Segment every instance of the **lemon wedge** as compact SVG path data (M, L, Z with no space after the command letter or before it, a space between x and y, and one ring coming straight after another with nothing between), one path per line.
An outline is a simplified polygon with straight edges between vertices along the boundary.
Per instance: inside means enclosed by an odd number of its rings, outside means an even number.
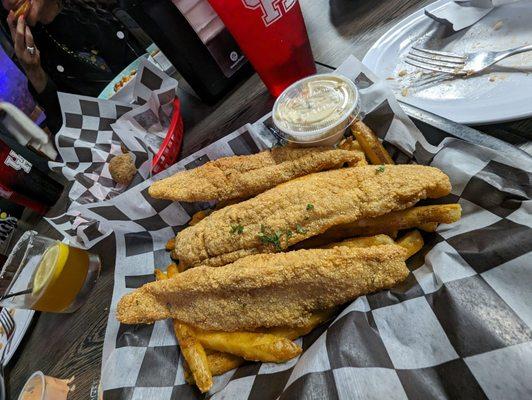
M45 251L36 270L33 280L33 287L32 292L34 299L31 309L47 312L62 312L72 305L83 286L88 275L89 261L88 253L84 250L70 246L64 243L56 242Z
M58 242L47 249L43 255L37 269L34 277L32 293L35 294L39 292L60 273L65 261L68 256L68 246Z

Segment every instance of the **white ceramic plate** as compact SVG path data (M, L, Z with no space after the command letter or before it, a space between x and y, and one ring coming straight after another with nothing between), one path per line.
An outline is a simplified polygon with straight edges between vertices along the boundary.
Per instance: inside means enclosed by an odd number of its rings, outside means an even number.
M440 24L425 16L423 9L411 15L392 28L377 41L368 52L363 61L366 65L381 77L387 78L400 100L460 123L473 125L500 122L524 118L532 116L532 52L523 53L502 61L486 73L464 79L458 77L442 80L423 86L417 86L420 78L426 78L426 74L420 77L421 71L402 62L412 45L457 53L491 50L502 50L532 43L532 1L525 0L498 7L481 20L472 26L445 38L441 34L442 28ZM442 5L449 0L440 0L429 7Z

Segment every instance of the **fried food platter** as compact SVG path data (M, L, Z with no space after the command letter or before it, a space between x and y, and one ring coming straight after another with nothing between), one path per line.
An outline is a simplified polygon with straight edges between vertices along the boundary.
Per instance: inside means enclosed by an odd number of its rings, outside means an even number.
M156 280L122 297L117 308L117 319L124 324L152 323L159 320L172 319L174 331L186 364L184 369L185 379L205 393L213 386L213 378L245 363L258 361L284 363L299 355L303 349L293 342L334 317L339 307L362 295L393 287L403 281L410 272L404 263L424 246L423 236L436 230L439 224L452 224L461 217L460 204L418 205L426 199L439 199L450 193L451 185L448 176L437 168L418 165L395 165L375 134L363 122L359 121L352 126L352 134L336 148L277 148L249 156L234 156L212 161L195 169L181 172L153 184L148 192L155 198L176 201L217 201L215 208L198 212L185 228L168 241L167 248L175 262L155 270Z

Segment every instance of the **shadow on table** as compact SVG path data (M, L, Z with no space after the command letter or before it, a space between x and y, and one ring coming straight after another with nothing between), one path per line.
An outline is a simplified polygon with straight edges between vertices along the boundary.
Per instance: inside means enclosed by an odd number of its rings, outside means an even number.
M332 25L337 28L337 29L341 35L347 34L347 31L343 32L343 27L352 22L354 18L362 20L378 8L380 4L386 3L386 0L369 1L365 0L329 0L330 10L329 14Z
M405 1L405 5L397 6L401 2L386 0L329 0L329 13L331 24L335 27L339 34L345 37L356 36L382 25L392 22L396 23L411 13L417 10L423 3L430 4L432 1ZM452 35L455 31L435 22L435 26L429 29L438 31L436 37L443 38ZM463 32L458 34L463 35Z

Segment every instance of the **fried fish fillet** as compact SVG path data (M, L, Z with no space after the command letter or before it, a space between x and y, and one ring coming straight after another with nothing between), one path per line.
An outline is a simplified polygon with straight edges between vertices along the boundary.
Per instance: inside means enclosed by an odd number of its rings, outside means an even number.
M312 174L283 184L267 191L249 200L226 207L213 213L195 225L177 233L175 244L175 252L184 267L203 265L208 266L221 266L252 254L276 252L321 233L336 225L351 223L360 219L375 217L411 207L421 199L443 197L451 191L450 179L437 168L417 165L387 165L386 167L368 166L342 169Z
M364 159L363 153L359 151L325 148L299 148L281 147L251 155L227 157L212 161L194 169L177 173L172 176L154 183L149 189L149 193L153 198L177 201L207 201L216 200L220 201L238 198L248 198L289 180L312 173L326 170L339 168L346 163L355 163Z
M173 318L183 323L206 330L231 331L244 331L281 326L296 327L307 324L313 312L330 308L353 300L361 295L392 287L406 278L409 273L404 261L405 251L396 244L363 248L338 247L329 249L300 250L286 253L253 255L239 260L232 264L219 268L199 267L188 270L171 279L150 283L123 297L118 303L117 317L120 322L128 324L147 323L169 318Z

